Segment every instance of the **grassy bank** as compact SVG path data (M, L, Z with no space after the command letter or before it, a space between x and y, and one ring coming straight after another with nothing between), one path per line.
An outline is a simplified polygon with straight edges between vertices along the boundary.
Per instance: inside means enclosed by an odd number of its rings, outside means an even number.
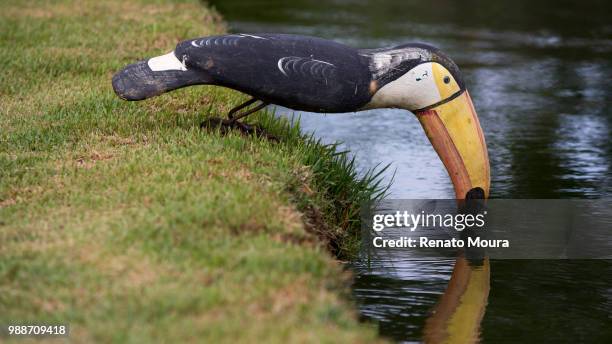
M223 32L224 27L218 16L196 2L164 1L148 4L132 1L3 1L0 5L0 151L0 324L19 322L58 322L71 324L72 339L78 342L103 341L155 342L164 341L254 341L319 340L360 342L375 340L375 329L356 321L354 306L346 300L347 280L329 249L342 255L351 250L357 203L373 193L372 181L356 181L350 162L329 147L323 147L302 138L297 130L266 114L254 119L282 138L280 143L232 134L225 136L200 131L198 125L204 118L224 113L246 97L235 92L207 87L189 88L140 103L125 103L113 95L109 81L114 71L140 58L167 52L181 39Z

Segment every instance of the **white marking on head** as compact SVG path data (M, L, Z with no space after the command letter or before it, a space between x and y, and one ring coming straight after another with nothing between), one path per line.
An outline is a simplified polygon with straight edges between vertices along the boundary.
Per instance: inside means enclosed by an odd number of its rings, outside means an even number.
M434 79L433 67L433 63L429 62L420 64L415 67L397 79L385 85L376 92L368 104L363 108L386 108L391 107L412 110L417 110L434 104L442 100L440 92Z
M160 71L175 70L186 71L187 69L184 63L178 60L173 51L169 52L171 53L149 59L147 63L149 67L152 71Z
M370 58L370 69L376 79L399 66L403 62L407 60L429 60L431 57L431 52L421 48L413 47L409 49L404 48L400 49L388 50L385 49L381 50L372 49L360 55Z

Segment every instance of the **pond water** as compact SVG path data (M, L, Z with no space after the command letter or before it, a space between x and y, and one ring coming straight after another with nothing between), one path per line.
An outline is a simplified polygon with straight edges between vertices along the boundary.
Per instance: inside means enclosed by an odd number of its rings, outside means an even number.
M489 150L492 176L491 198L608 198L612 196L612 81L612 2L591 0L575 1L477 0L379 1L341 0L329 1L221 0L211 2L229 23L231 32L278 32L314 35L336 40L357 47L380 47L418 41L436 45L452 57L461 68L484 130ZM491 261L490 295L481 327L481 339L486 342L521 341L601 342L612 339L612 264L607 261ZM299 116L304 129L329 142L341 141L355 155L360 168L367 169L380 164L392 163L388 178L395 172L390 198L454 198L453 190L445 170L413 115L403 110L379 110L333 115L286 112L290 116ZM455 262L442 260L431 261L397 257L388 257L368 267L356 261L354 294L363 318L378 323L381 334L397 341L421 341L425 321L447 286Z

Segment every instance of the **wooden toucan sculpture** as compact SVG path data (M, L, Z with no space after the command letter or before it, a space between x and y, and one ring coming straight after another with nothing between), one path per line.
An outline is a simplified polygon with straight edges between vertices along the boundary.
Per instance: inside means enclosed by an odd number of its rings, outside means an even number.
M248 94L252 99L232 109L222 124L245 131L250 128L238 120L272 103L296 110L330 113L353 112L377 108L399 108L411 111L417 116L434 148L444 164L452 181L457 199L488 198L490 179L488 154L480 123L458 67L449 57L430 45L415 43L380 49L356 49L333 41L312 37L283 34L232 34L193 39L180 42L172 52L127 66L113 77L112 84L117 95L126 100L141 100L183 87L194 85L214 85L226 87ZM426 325L426 342L472 342L477 340L479 325L485 310L489 291L489 263L487 258L476 264L471 264L463 255L457 259L449 286Z
M353 112L377 108L401 108L411 111L417 116L434 148L443 162L452 180L457 198L487 198L489 190L489 166L487 149L478 118L458 67L450 58L432 46L416 43L380 49L357 49L329 40L306 36L283 34L233 34L192 39L181 42L168 54L144 60L128 66L114 75L112 82L116 94L126 100L142 100L176 89L193 85L214 85L226 87L248 94L253 98L230 111L225 124L244 130L247 126L237 121L271 103L296 110L329 113ZM256 103L252 109L243 110Z

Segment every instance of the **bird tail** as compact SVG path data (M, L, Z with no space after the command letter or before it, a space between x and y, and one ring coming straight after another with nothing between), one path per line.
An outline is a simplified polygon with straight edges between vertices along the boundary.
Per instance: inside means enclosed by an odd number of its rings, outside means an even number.
M212 78L204 71L197 69L187 68L184 63L178 60L173 51L168 54L141 61L127 66L113 76L112 81L113 88L116 94L122 99L131 101L142 100L159 95L163 93L184 87L194 85L208 84L212 83Z

